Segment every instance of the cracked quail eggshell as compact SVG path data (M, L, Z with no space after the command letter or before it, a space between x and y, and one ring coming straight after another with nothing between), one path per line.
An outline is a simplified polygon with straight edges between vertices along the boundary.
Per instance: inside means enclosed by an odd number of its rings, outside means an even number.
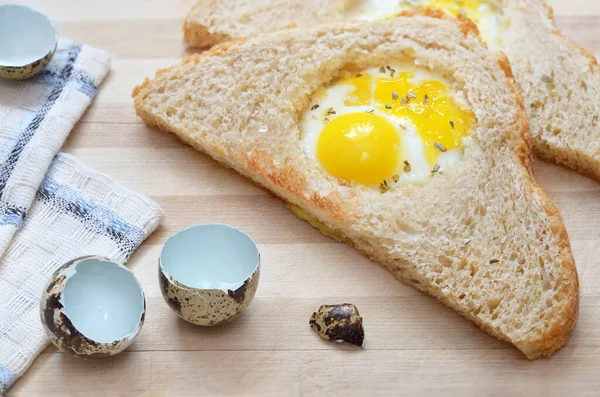
M102 257L90 256L73 260L60 267L51 277L44 290L40 304L40 312L42 323L52 342L65 353L82 358L91 359L99 359L111 357L125 350L133 341L141 329L144 322L146 306L144 293L141 286L131 271L122 265L110 261Z
M160 255L158 268L160 289L166 302L181 318L196 325L211 326L233 319L249 305L253 298L257 289L260 272L260 256L257 245L247 234L231 226L220 224L201 224L185 229L171 237L165 244Z
M58 43L58 32L53 22L43 14L28 7L14 4L0 5L0 77L8 79L21 80L29 78L40 72L52 59Z
M322 305L317 312L314 312L310 319L309 324L313 330L317 332L322 339L332 342L346 342L361 347L363 346L364 338L364 331L362 323L363 321L355 305L347 303L342 304L330 305Z

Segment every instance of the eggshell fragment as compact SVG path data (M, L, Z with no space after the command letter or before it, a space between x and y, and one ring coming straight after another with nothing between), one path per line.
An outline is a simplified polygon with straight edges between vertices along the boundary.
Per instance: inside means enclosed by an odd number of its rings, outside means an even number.
M53 56L58 42L58 35L55 25L44 15L28 7L14 4L0 5L0 77L19 80L29 78L41 71L49 62Z
M196 325L212 326L232 319L244 310L251 302L257 289L260 272L260 256L257 246L249 236L241 231L228 225L216 224L203 224L188 228L171 237L165 244L159 259L159 283L162 294L169 307L185 320Z
M313 313L308 324L324 339L331 342L346 342L357 346L362 347L364 339L364 330L362 324L362 318L359 313L357 308L353 304L346 303L334 305L322 305L317 312Z
M145 319L145 298L142 288L131 271L123 266L99 257L83 257L71 261L60 267L51 277L43 293L40 304L40 312L42 323L52 342L63 352L77 357L89 359L100 359L114 356L127 348L141 329Z

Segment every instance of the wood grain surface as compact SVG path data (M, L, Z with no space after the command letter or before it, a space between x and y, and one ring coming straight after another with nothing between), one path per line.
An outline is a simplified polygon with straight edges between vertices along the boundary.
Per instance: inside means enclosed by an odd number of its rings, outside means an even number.
M56 21L62 36L110 51L113 56L112 70L91 107L72 133L64 149L92 167L110 174L132 189L150 195L167 213L162 226L136 253L129 264L145 288L148 308L146 323L135 343L124 353L107 361L87 362L64 355L50 346L10 391L7 396L97 396L268 395L272 396L357 395L486 395L509 396L600 395L600 184L539 160L535 165L536 177L560 209L570 235L581 284L580 319L569 343L551 358L530 362L514 348L491 338L442 304L396 281L390 274L344 245L335 243L293 216L283 204L230 170L224 169L209 158L181 144L175 137L148 128L134 114L130 94L133 87L161 67L173 64L189 52L182 43L181 22L193 0L34 0L18 2L40 9ZM259 243L264 265L257 294L247 311L232 323L207 330L179 320L163 301L158 288L156 265L161 246L171 233L200 222L225 222L244 229ZM354 302L363 316L367 343L363 350L325 343L308 327L308 318L322 303ZM600 53L600 0L550 0L564 33L596 54Z

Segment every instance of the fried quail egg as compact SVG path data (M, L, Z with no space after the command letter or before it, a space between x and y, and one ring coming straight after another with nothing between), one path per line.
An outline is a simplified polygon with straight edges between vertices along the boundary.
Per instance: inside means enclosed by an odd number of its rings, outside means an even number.
M393 16L403 11L416 8L421 8L438 9L449 13L455 16L460 14L469 18L477 25L484 40L491 46L499 46L500 40L500 30L503 24L502 12L500 6L493 1L477 0L371 0L366 0L357 3L349 12L347 16L351 19L365 20L382 19Z
M342 180L350 181L369 186L378 186L385 190L401 180L419 184L426 183L431 177L451 170L462 158L465 138L469 135L474 123L474 117L461 93L451 91L445 79L411 63L370 68L359 73L344 72L341 78L330 85L319 89L305 111L301 122L301 142L307 156L318 163L331 175Z

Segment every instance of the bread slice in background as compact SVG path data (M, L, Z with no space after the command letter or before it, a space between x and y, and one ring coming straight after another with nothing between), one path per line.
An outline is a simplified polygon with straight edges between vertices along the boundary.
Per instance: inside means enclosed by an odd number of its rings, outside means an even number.
M191 8L184 22L184 40L193 47L208 47L231 39L255 35L295 27L306 27L343 20L346 8L355 0L336 0L330 1L308 0L200 0Z
M306 30L296 29L226 43L185 59L181 64L158 71L155 77L134 88L133 97L137 114L148 124L175 134L185 142L275 193L292 207L295 213L355 248L374 261L380 263L402 281L437 298L491 334L513 344L531 359L551 354L566 342L578 314L578 280L568 237L558 211L532 177L526 115L506 58L487 49L468 20L459 24L437 12L429 16L401 17L369 23L360 22ZM477 120L458 170L433 177L424 187L402 182L384 194L378 189L335 179L305 153L300 143L300 119L317 89L337 79L344 69L360 70L408 59L452 80L452 92L463 92Z
M555 25L551 8L542 0L496 0L503 8L505 22L509 27L499 48L508 55L529 116L532 142L535 153L545 160L563 165L600 182L600 69L595 58L577 45L567 40ZM186 19L184 26L185 40L192 46L204 47L213 45L228 39L275 31L293 26L308 27L323 24L332 24L344 19L361 0L332 0L325 2L310 0L201 0L193 6Z
M504 34L502 48L509 57L515 77L519 85L529 117L532 142L535 153L545 160L557 163L577 171L600 182L600 68L595 57L577 45L567 40L555 25L552 9L541 0L507 1L505 13L510 19L510 29Z

